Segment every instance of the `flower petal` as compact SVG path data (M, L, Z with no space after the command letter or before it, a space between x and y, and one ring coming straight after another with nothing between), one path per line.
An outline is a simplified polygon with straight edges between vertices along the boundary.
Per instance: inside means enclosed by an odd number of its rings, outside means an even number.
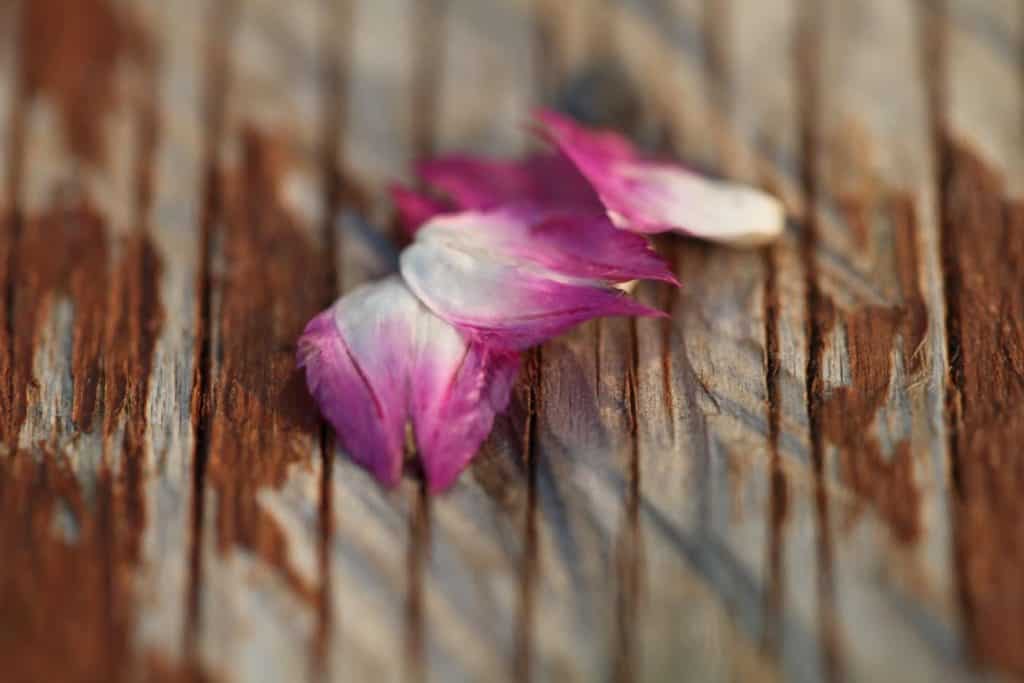
M431 186L447 195L459 209L487 209L510 203L528 202L538 204L554 204L586 210L601 210L601 203L590 183L580 172L572 161L560 153L546 153L532 156L520 161L498 161L455 155L422 162L418 168L419 175Z
M519 354L494 352L481 345L462 342L461 361L453 365L450 356L426 355L419 358L413 373L412 400L416 441L431 493L447 489L476 454L492 427L494 416L506 409L519 367ZM447 330L453 329L446 323L431 314L432 325L441 325ZM449 336L438 329L437 334Z
M643 160L628 139L611 132L587 130L568 118L552 112L540 112L538 118L542 133L576 164L579 170L593 185L611 219L621 228L643 233L675 231L717 241L744 244L761 244L776 238L783 230L785 219L784 209L776 198L753 188L728 181L714 180L673 164Z
M499 350L521 350L540 343L575 325L595 317L621 315L659 316L663 314L634 301L610 285L639 277L672 278L663 263L653 264L647 252L623 250L622 259L617 261L604 240L586 240L580 245L558 234L559 226L576 221L604 221L603 217L562 215L553 220L549 212L518 207L484 212L468 212L436 218L420 230L416 241L401 254L401 272L411 290L435 313L480 342ZM578 227L586 233L592 228Z
M408 235L413 236L421 225L433 217L442 213L450 212L452 208L450 204L403 186L396 184L390 187L390 194L395 205L399 221Z
M415 301L403 293L405 288L389 279L378 285L365 286L340 299L329 309L316 316L307 326L299 341L298 364L306 370L307 384L322 413L335 429L353 460L370 471L385 485L395 485L400 478L403 458L407 386L403 367L409 357L411 342L411 323L418 307Z
M547 205L514 204L484 212L467 211L429 222L422 238L460 244L466 249L488 252L490 257L532 264L566 276L606 281L614 283L640 279L657 280L679 285L677 280L665 262L653 249L645 237L617 229L602 212L586 212Z
M506 406L518 366L517 355L501 354L466 340L451 326L431 313L411 294L399 277L395 276L354 290L311 321L299 342L299 365L305 368L310 391L353 459L371 472L385 485L394 485L400 480L407 424L411 424L431 490L437 491L449 486L475 453L491 429L495 414Z

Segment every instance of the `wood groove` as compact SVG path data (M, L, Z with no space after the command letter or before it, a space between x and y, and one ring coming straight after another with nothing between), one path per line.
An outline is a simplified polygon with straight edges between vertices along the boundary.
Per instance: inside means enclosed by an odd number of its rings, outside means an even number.
M513 668L515 680L528 683L534 680L533 665L536 588L539 560L537 485L539 452L537 448L539 404L541 399L541 389L540 372L542 364L542 351L539 347L527 352L526 373L526 396L527 406L521 451L525 457L527 493L523 548L519 577L515 653Z
M326 260L322 267L325 277L322 307L328 308L336 297L341 275L339 271L339 241L334 225L342 203L342 164L339 140L344 140L352 43L352 0L326 0L322 3L323 13L319 44L322 91L321 176L324 210L321 237ZM333 627L331 574L332 566L330 547L335 525L332 481L334 473L334 438L331 426L321 418L319 428L320 433L321 475L319 495L319 529L318 566L320 585L318 599L316 632L313 641L314 674L324 681L329 679L328 655Z
M210 446L210 394L213 385L212 332L212 310L213 284L212 261L216 230L223 213L222 191L218 166L218 147L225 125L225 109L231 78L228 67L228 56L232 45L234 20L238 12L237 0L228 0L211 5L207 47L204 60L207 77L203 90L202 104L205 126L202 147L199 231L199 266L197 290L196 337L193 384L191 400L193 429L195 433L195 449L193 456L192 502L188 591L184 640L187 659L196 663L198 655L198 639L201 626L201 607L203 560L203 534L205 514L206 469Z
M762 251L765 274L763 309L765 324L765 386L767 401L768 440L770 464L769 500L767 513L768 529L768 555L767 559L768 587L765 600L765 612L767 616L767 626L764 633L763 646L773 656L779 658L781 644L779 634L781 629L785 599L784 531L788 508L788 486L780 452L781 408L779 377L781 366L779 352L779 297L777 271L776 247L765 247Z
M639 426L638 391L639 346L636 321L629 320L630 340L630 363L627 369L625 403L628 409L628 422L630 441L630 449L626 466L626 482L624 501L625 513L617 541L617 554L616 637L614 661L614 679L620 683L632 683L638 676L637 629L638 613L642 599L641 578L643 574L639 514L641 495L641 466L638 430Z
M818 145L820 134L820 54L821 7L813 0L801 0L796 51L796 80L800 85L797 97L802 157L801 180L809 209L801 238L801 259L805 274L808 350L806 374L806 390L811 446L811 461L814 477L814 501L817 535L816 554L819 604L818 609L819 633L824 642L824 669L829 681L841 681L845 677L840 648L840 636L835 612L836 605L831 524L825 468L824 437L821 410L824 397L824 382L821 365L825 348L823 334L824 300L820 289L817 262L818 229L817 206L821 191L818 176Z
M424 599L425 567L429 560L431 523L430 506L430 497L424 477L417 483L408 519L408 531L409 541L406 558L408 591L406 600L405 625L405 665L404 672L405 680L413 682L425 681L427 673L426 656L425 612Z

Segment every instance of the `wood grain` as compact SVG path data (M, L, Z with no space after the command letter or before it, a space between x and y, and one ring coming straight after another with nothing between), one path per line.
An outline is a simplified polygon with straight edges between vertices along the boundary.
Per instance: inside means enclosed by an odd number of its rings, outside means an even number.
M408 0L360 1L349 5L351 43L330 41L347 74L342 95L347 110L338 139L329 142L342 162L342 200L329 218L335 246L336 282L332 295L340 295L395 270L398 258L387 229L392 214L386 198L388 183L408 176L414 135L412 87L414 56L411 46L413 6ZM327 639L327 669L330 680L407 680L422 671L422 651L411 657L410 625L409 604L416 604L407 566L413 510L419 497L419 486L407 479L395 492L384 492L330 440L330 536L328 540L330 628ZM386 35L396 49L378 50Z
M938 261L934 154L931 143L927 64L923 62L925 34L912 3L825 3L819 16L817 39L819 105L814 113L816 141L813 252L817 296L811 322L820 345L812 396L823 465L834 491L830 496L837 620L847 674L858 679L924 672L931 679L962 676L963 658L957 651L957 613L947 559L950 553L948 460L941 416L945 375L944 334Z
M985 680L1024 673L1020 513L1024 314L1024 11L1015 0L571 0L429 0L38 1L10 0L0 3L0 657L6 680L617 680ZM338 296L395 269L401 236L387 193L391 181L414 182L414 161L444 151L512 157L532 146L523 123L538 104L626 133L650 153L763 187L784 200L790 224L778 244L756 251L729 250L673 236L655 240L685 286L640 285L635 296L670 313L668 321L603 320L587 324L527 354L513 400L474 463L448 495L429 497L414 463L394 492L382 490L348 458L309 400L294 366L295 340L307 319Z
M288 6L254 0L230 8L230 33L209 36L222 51L223 73L207 96L222 99L206 105L224 119L212 122L213 205L208 206L208 318L204 321L209 344L199 429L203 435L199 495L205 496L199 528L197 656L203 669L216 677L231 680L302 680L313 674L319 576L320 425L295 364L295 341L307 320L322 307L327 258L320 240L324 195L318 157L322 90L318 76L319 3L307 2Z
M1024 189L1024 104L1021 82L1021 61L1024 56L1024 12L1018 3L993 1L974 4L951 1L943 26L948 86L939 144L942 151L942 234L950 378L947 407L955 498L953 520L956 542L956 568L965 630L975 659L982 665L1016 675L1024 671L1024 662L1014 644L1020 640L1024 600L1015 580L1022 562L1019 527L1007 520L1016 519L1021 460L1013 444L1019 441L1021 380L1020 288L1015 286L1022 268L1021 194ZM977 102L984 82L986 106Z

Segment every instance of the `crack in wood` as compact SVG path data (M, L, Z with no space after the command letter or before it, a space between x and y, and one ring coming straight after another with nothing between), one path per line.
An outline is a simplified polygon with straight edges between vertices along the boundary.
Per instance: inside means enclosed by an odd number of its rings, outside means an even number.
M340 278L339 265L339 241L334 224L343 200L342 147L336 143L345 137L348 92L347 87L351 63L353 11L351 0L333 0L324 3L319 48L322 73L321 80L324 94L322 103L321 166L324 212L321 232L325 255L325 290L322 302L324 308L330 306L335 299ZM332 485L335 440L330 425L320 418L321 478L319 496L319 533L318 566L320 586L318 598L317 622L312 655L315 673L320 679L329 680L328 655L333 627L331 572L332 566L330 546L334 531Z
M844 679L844 666L841 653L841 636L837 619L831 526L824 458L824 434L822 428L821 406L824 399L824 381L821 370L822 357L825 350L823 328L820 320L824 307L817 265L818 223L816 207L820 194L818 169L821 105L820 101L821 9L814 0L801 0L796 50L796 80L800 85L797 96L802 158L801 165L801 179L808 204L812 208L808 213L801 240L801 258L805 274L808 348L806 375L806 389L814 480L814 505L818 538L816 548L819 606L818 611L819 629L823 642L825 674L832 682Z
M223 213L221 184L218 169L218 147L225 125L225 107L231 79L228 67L228 54L232 44L234 20L238 12L237 0L228 0L211 6L208 40L204 63L207 75L202 102L205 125L202 142L202 157L201 202L199 221L199 264L197 290L196 330L191 416L195 439L193 458L192 503L189 555L189 577L184 640L187 660L198 662L198 641L201 625L201 609L203 554L202 538L206 511L205 506L206 468L210 445L210 393L212 389L212 315L213 281L212 262L216 230Z

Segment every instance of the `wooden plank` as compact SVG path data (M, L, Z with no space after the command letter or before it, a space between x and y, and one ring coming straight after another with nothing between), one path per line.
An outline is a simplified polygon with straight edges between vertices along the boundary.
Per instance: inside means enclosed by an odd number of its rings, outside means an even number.
M32 39L60 9L51 3L24 4L18 18L18 72L10 134L10 188L14 209L12 276L12 388L7 440L15 449L3 461L4 555L16 563L6 567L1 611L11 622L4 626L13 680L57 677L72 660L80 677L90 670L110 679L127 669L134 606L130 589L143 520L120 517L138 501L137 458L122 465L117 454L104 454L104 416L108 394L103 383L104 332L110 262L119 262L118 239L131 230L133 163L137 148L131 131L137 109L124 94L126 69L136 73L142 68L141 45L129 36L128 17L105 3L82 3L67 33L42 40ZM85 106L80 100L82 88L94 88L95 97Z
M0 612L13 621L4 626L6 661L17 662L10 680L146 677L174 669L183 656L191 482L192 431L189 418L197 239L194 218L199 187L188 183L197 169L195 37L187 31L199 9L195 2L180 3L176 14L185 23L165 24L159 11L89 2L67 8L44 2L23 6L19 21L4 22L5 29L21 28L18 76L6 73L3 84L20 87L4 140L15 206L13 215L15 347L12 391L4 415L8 443L22 446L0 464L4 528L0 543L6 558ZM59 13L71 28L57 36L44 29ZM5 53L17 43L8 34L0 51Z
M792 637L807 637L780 615L771 616L770 591L775 569L766 559L776 541L763 515L770 510L774 479L766 375L766 260L761 252L715 248L679 239L664 240L685 283L678 295L649 291L650 302L669 307L673 320L665 325L639 322L641 399L639 434L641 492L647 512L643 519L648 596L642 625L645 648L642 669L646 679L659 680L679 670L688 653L703 660L697 676L708 680L770 678L778 675L763 649L773 627ZM743 7L729 13L722 3L675 2L668 5L640 5L646 12L621 20L623 50L643 45L645 33L661 40L663 55L638 48L626 54L632 75L644 83L644 91L661 93L653 105L664 118L673 153L687 163L715 172L760 182L738 149L752 143L735 112L743 92L733 84L740 74L774 67L776 87L785 88L785 55L763 45L756 63L744 51L736 55L731 35L744 29L733 17L746 19ZM760 21L765 43L782 45L793 29L792 14L775 6ZM803 643L804 670L814 662ZM671 628L680 613L688 627ZM783 128L774 137L786 139Z
M319 142L322 114L319 43L321 5L313 0L287 5L253 0L239 3L225 22L231 36L213 36L224 49L225 74L213 80L208 110L225 118L211 122L217 175L210 220L209 301L205 410L201 424L205 452L200 548L198 658L204 670L224 680L303 680L320 667L314 656L319 613L320 551L321 427L294 360L295 342L308 319L322 306L328 259L320 242L324 199Z
M625 479L628 469L630 436L622 412L631 338L627 326L608 333L609 342L603 345L599 336L606 322L591 322L551 341L528 358L523 381L532 382L532 391L519 393L527 414L519 446L528 462L527 503L521 582L521 636L516 680L590 680L610 677L628 666L622 654L616 617L629 621L623 610L616 557L616 539L625 535ZM569 106L572 100L589 100L588 81L598 60L596 36L601 32L599 5L583 0L570 3L533 3L538 12L536 92L544 95L548 105ZM532 3L519 3L525 10Z
M526 567L527 512L529 497L525 453L530 373L523 370L508 411L497 419L491 437L473 464L449 493L430 499L428 560L424 567L424 632L427 642L427 672L429 680L465 680L514 681L530 675L523 661L530 646L521 577ZM443 4L443 52L433 147L439 155L458 151L487 156L515 157L526 148L528 116L537 93L532 71L534 24L532 13L511 4L481 3L470 0L450 0ZM480 92L492 92L493 96L481 98Z
M407 0L363 0L349 4L345 33L351 41L331 41L334 57L343 65L344 81L339 84L346 114L334 146L343 166L342 197L336 214L330 217L336 248L336 295L340 295L396 269L397 256L384 228L392 218L387 196L388 183L408 177L414 134L412 110L413 53L410 46L413 28L413 3ZM328 574L330 588L328 598L327 672L330 680L400 680L419 671L421 657L412 663L407 619L413 591L407 561L410 550L411 515L420 494L415 481L405 480L395 492L384 492L370 475L352 463L339 446L334 446L330 456ZM381 36L399 36L384 41Z
M113 290L130 304L127 326L109 328L113 337L125 332L136 349L107 369L108 391L113 391L119 373L128 374L119 406L108 402L106 420L124 442L125 458L141 458L141 516L146 522L138 550L141 564L135 584L138 607L133 642L147 657L147 668L155 675L188 667L186 631L193 504L194 428L190 417L198 298L201 153L203 122L200 109L201 24L205 6L197 0L170 5L133 4L153 38L153 84L142 95L137 132L142 146L136 161L137 230L143 236L126 247L120 289ZM140 454L131 451L139 449L133 416L144 411L144 431ZM128 372L149 372L149 380L142 384Z
M850 4L826 3L818 20L820 103L816 111L814 260L818 296L812 322L821 345L814 391L824 466L835 490L829 495L837 601L837 626L843 645L844 667L850 677L863 680L884 676L954 679L964 673L965 661L959 651L959 625L948 562L950 547L946 438L942 423L945 359L934 186L935 173L927 83L922 78L922 35L913 3L887 2Z
M828 604L823 586L827 568L820 530L819 490L813 469L807 406L807 287L801 246L806 229L806 195L801 169L807 142L802 132L802 79L798 69L803 58L797 49L800 38L800 5L790 0L767 3L747 0L732 3L729 51L732 68L733 128L739 142L732 145L738 176L778 194L785 201L790 225L778 244L765 251L765 325L766 382L771 486L764 515L768 544L766 558L765 649L779 659L783 677L795 680L814 680L824 678L829 657L829 635L820 618Z
M950 375L947 411L956 499L954 506L955 557L960 603L972 655L981 667L1014 676L1024 674L1024 659L1017 644L1024 638L1024 596L1018 580L1023 562L1019 507L1022 473L1020 450L1024 385L1020 368L1024 352L1020 323L1024 310L1019 283L1024 261L1024 96L1024 8L1017 2L996 0L973 3L952 0L946 17L939 16L948 73L942 120L942 242Z

